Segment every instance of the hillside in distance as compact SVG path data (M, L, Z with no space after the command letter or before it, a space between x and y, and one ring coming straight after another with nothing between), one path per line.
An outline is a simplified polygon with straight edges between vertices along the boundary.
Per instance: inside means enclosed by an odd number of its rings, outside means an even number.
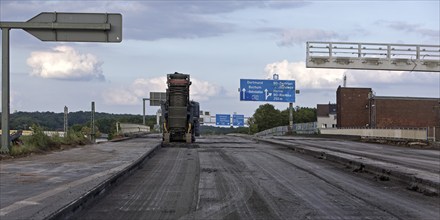
M46 130L60 131L64 130L64 113L46 112L15 112L10 115L10 130L28 130L33 125L37 125ZM116 122L129 123L142 124L143 120L142 115L124 114L115 114L96 112L95 115L95 123L101 132L107 133L114 127ZM91 111L79 111L77 112L72 112L68 113L68 127L75 127L90 126L91 120ZM146 118L146 124L152 127L156 122L156 116L148 115Z

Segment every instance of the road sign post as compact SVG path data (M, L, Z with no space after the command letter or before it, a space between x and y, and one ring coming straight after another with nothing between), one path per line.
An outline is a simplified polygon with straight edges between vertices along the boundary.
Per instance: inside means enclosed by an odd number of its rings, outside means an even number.
M1 144L0 153L9 153L9 144L10 140L9 133L9 116L10 110L9 106L10 100L10 81L9 79L10 75L9 66L10 68L9 59L9 28L2 28L2 135L2 139Z
M0 27L2 30L2 121L2 133L0 153L9 153L10 141L9 135L10 91L9 84L10 86L9 52L9 33L10 29L23 29L37 38L43 41L57 41L80 42L115 42L117 43L122 41L122 14L96 13L69 13L43 12L32 18L26 22L0 22Z
M291 101L289 104L289 123L288 132L291 133L293 132L293 104Z

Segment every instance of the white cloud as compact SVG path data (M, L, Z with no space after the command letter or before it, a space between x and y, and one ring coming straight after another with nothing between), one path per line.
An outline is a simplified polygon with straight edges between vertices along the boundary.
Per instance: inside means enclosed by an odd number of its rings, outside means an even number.
M163 77L159 77L147 79L140 78L135 80L131 85L130 87L130 91L137 97L141 98L145 98L149 97L150 92L165 92L166 90L166 76L161 76Z
M343 84L343 76L347 74L347 86L352 87L370 87L374 88L377 84L402 85L409 84L432 85L436 86L440 80L439 73L431 72L415 72L393 71L360 70L332 69L306 68L305 62L292 62L290 63L286 60L283 61L267 64L265 68L266 78L272 79L273 74L278 73L281 80L296 80L296 86L300 89L334 89Z
M137 96L136 96L130 91L129 91L122 88L118 89L114 89L108 90L103 93L103 98L105 103L108 104L128 105L134 105L140 103L140 102Z
M165 75L160 77L152 78L147 79L141 78L134 80L129 87L125 88L115 89L108 90L103 93L104 100L106 104L123 105L136 105L140 103L143 98L148 98L151 92L165 92L167 87L166 83L166 79ZM209 82L191 78L192 84L190 87L190 96L191 100L199 101L203 101L207 100L211 97L218 95L222 91L221 87L215 84Z
M38 51L32 52L30 57L27 59L27 63L32 69L31 75L46 78L66 80L78 80L82 81L95 80L103 80L105 79L101 69L102 62L99 61L95 55L87 53L82 55L73 48L69 46L58 46L49 51Z
M300 88L334 88L341 84L342 78L346 70L330 69L318 69L306 68L305 62L294 62L290 63L286 60L283 61L267 64L265 68L266 78L272 79L273 74L276 73L279 75L279 79L284 80L296 80L296 86Z
M302 44L308 41L319 41L323 40L327 41L338 40L345 40L346 38L347 37L342 36L336 32L332 31L328 31L315 29L288 29L290 30L285 30L280 33L280 39L277 44L280 46L292 46L296 44Z
M206 81L202 81L197 79L192 79L192 84L190 88L190 95L191 99L198 101L203 101L207 100L211 97L218 95L221 91L223 89L219 86Z

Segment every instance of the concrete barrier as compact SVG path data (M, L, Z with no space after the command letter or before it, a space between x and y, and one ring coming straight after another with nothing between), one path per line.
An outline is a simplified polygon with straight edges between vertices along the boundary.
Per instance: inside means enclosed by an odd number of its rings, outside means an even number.
M321 134L338 135L358 136L365 137L377 138L396 139L422 140L428 140L428 136L427 129L369 129L365 128L365 129L358 128L336 129L327 129L323 128L319 130Z
M119 134L127 134L144 133L149 133L150 131L150 127L148 126L136 124L123 123L119 123L118 126L118 130Z

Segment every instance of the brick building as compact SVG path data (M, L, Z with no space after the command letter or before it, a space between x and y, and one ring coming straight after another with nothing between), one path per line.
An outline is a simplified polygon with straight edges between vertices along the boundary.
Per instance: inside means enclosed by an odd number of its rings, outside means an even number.
M343 128L352 127L392 128L415 128L440 127L440 98L399 97L374 96L371 88L355 88L339 87L337 90L337 127Z
M440 100L435 98L398 97L373 96L370 101L371 114L370 118L371 118L370 124L374 127L381 128L412 128L431 127L440 126Z
M369 97L371 97L372 92L372 88L355 88L341 87L339 86L337 90L336 96L337 106L337 127L343 128L352 127L369 127Z

